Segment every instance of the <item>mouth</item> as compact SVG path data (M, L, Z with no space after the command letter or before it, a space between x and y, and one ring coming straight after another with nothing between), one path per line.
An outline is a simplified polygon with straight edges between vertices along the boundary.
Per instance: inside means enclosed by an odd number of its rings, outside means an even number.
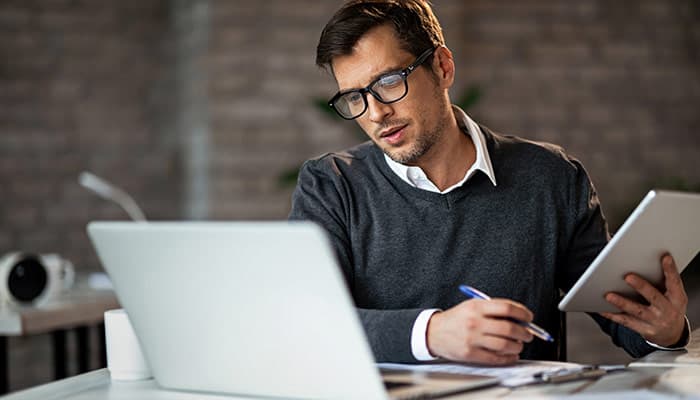
M384 141L388 142L390 144L394 144L401 140L402 136L403 138L404 130L407 125L402 125L398 126L395 126L384 130L380 132L379 138Z

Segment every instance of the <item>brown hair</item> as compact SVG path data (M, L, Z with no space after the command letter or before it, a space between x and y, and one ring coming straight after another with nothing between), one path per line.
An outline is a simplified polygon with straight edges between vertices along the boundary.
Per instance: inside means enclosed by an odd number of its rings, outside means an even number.
M403 49L417 57L427 49L445 45L441 27L428 2L424 0L351 0L344 4L333 16L323 29L317 48L316 64L330 71L333 59L338 56L351 54L354 46L363 35L373 28L386 24L392 24Z

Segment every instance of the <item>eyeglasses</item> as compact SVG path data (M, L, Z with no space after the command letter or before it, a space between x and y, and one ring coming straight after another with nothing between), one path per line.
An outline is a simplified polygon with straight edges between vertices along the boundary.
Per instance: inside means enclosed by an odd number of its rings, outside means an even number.
M408 92L408 88L407 77L433 53L435 49L429 49L424 52L409 66L402 70L385 74L379 77L364 88L346 90L348 91L339 92L327 103L344 119L351 120L361 116L368 109L368 104L366 94L370 93L375 99L384 104L389 104L397 102L405 97Z

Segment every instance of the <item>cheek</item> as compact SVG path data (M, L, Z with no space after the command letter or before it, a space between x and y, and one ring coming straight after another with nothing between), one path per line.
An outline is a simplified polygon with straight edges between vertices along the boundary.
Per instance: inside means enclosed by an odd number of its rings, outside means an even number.
M406 100L402 105L401 109L397 111L397 117L408 119L412 120L413 124L420 125L421 130L425 128L425 124L431 115L434 115L435 109L435 102L428 98L421 98L417 96L405 99Z
M433 112L438 105L436 101L437 98L435 89L431 86L422 84L424 85L414 85L413 87L409 86L409 94L399 103L404 103L403 107L405 111L411 113L415 118L426 112Z

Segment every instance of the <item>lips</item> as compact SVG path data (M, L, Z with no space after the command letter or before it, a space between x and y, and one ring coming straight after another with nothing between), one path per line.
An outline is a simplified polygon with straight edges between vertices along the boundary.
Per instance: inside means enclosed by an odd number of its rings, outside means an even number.
M378 137L383 140L391 144L394 144L400 141L403 135L403 130L408 125L400 125L383 130Z

